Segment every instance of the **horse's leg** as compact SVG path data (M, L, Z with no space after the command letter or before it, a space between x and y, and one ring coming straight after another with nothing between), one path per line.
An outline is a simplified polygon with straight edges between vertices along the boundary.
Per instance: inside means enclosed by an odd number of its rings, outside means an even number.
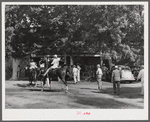
M66 94L68 92L68 88L67 81L66 82L65 78L63 78L61 79L63 83L64 83L66 87L66 92L65 90Z
M34 78L35 84L34 88L35 87L37 87L37 72L35 72L35 78L34 76L35 80Z
M49 89L51 89L51 83L52 79L50 77L49 79Z
M63 89L63 83L62 83L60 78L58 76L58 81L61 85L61 89Z
M46 81L47 81L47 85L49 88L50 85L49 84L50 80L47 76Z
M42 92L44 89L44 88L46 81L46 77L43 78L43 82L42 86L43 86L41 90Z
M30 77L29 79L29 86L31 87L32 84L31 79Z
M46 79L47 79L47 84L50 90L51 88L51 79L48 75Z

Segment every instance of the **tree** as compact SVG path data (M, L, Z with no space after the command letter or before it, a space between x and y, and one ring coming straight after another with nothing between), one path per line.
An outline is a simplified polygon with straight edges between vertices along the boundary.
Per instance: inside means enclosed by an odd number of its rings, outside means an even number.
M16 79L16 75L14 75L17 69L14 68L19 64L19 59L24 57L32 53L45 54L51 53L52 54L56 53L63 54L68 53L66 54L72 55L75 53L104 53L109 53L110 58L113 60L113 63L128 63L133 62L133 63L137 60L139 53L142 53L144 41L143 36L143 31L144 27L143 22L144 15L142 14L143 6L135 5L77 5L13 5L7 5L5 9L5 14L6 22L5 20L6 36L6 56L10 56L14 59L13 74L13 79Z

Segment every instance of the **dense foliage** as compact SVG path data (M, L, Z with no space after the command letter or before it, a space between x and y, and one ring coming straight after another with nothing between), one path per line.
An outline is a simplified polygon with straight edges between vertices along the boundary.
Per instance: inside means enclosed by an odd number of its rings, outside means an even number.
M135 62L138 58L139 55L143 53L144 39L144 15L142 12L144 8L140 5L7 5L5 9L6 13L5 12L6 44L6 56L11 56L14 58L20 58L32 53L45 54L52 54L56 53L62 54L66 53L72 55L75 53L101 53L105 54L103 58L111 57L114 63L118 62L131 63Z

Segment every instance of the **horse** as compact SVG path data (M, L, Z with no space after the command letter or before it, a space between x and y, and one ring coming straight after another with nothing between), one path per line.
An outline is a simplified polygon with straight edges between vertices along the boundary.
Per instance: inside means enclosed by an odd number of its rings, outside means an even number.
M43 87L41 91L45 90L44 89L44 87L46 83L46 79L48 78L50 87L51 90L51 84L52 78L53 78L57 77L58 79L58 81L62 81L63 83L66 87L66 91L64 92L68 92L68 87L66 79L67 74L68 75L70 75L70 71L67 65L64 64L63 66L55 69L50 70L45 77L44 75L43 78L43 85L42 83Z
M28 75L29 81L32 86L33 82L35 83L37 79L37 70L33 68L32 69L28 69Z

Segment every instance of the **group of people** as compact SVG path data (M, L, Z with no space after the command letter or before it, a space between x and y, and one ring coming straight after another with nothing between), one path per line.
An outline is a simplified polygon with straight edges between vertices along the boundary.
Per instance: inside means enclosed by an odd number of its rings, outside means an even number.
M116 64L114 71L113 69L111 77L111 81L113 84L113 90L114 94L115 94L119 95L120 93L120 82L122 75L121 70ZM102 78L103 74L102 70L99 63L98 65L97 63L96 77L99 91L100 90L102 90ZM141 93L143 96L144 92L144 67L142 64L141 69L138 75L137 79L138 80L136 81L141 80Z
M77 65L73 65L72 73L73 75L73 79L75 84L78 82L80 82L80 72L81 68L78 63Z
M40 69L38 74L44 76L46 76L49 71L53 69L59 68L60 66L60 64L61 58L57 57L57 55L54 55L52 59L50 57L42 58L41 59L39 62L39 69ZM80 82L80 72L81 68L79 64L71 66L70 67L70 71L71 75L73 78L75 84L78 82ZM36 63L32 58L31 60L29 69L38 69L38 67ZM46 72L45 70L46 68Z
M39 62L40 71L42 71L42 69L46 68L46 72L44 69L43 72L44 70L43 76L46 76L49 71L51 70L59 67L59 63L61 59L56 56L58 55L54 55L52 59L51 60L48 56L47 60L44 60L44 58L41 58L41 60ZM114 70L112 71L111 80L112 84L113 82L113 86L114 94L120 94L120 81L122 76L121 69L116 65ZM97 64L97 68L95 74L96 74L96 78L98 86L98 89L101 90L102 90L102 77L104 76L106 78L107 66L106 68L104 64L101 68L100 64ZM81 68L79 64L71 66L70 67L70 72L73 78L75 84L80 81L80 74ZM141 89L141 94L144 94L144 66L141 66L141 69L138 75L137 80L141 79L142 88ZM33 58L30 63L30 69L34 68L36 69L38 68L37 64L33 61ZM50 62L52 63L47 63ZM40 74L42 74L41 72Z
M48 56L40 59L38 66L37 63L32 59L31 59L29 67L29 69L32 69L39 70L39 73L37 74L44 76L46 76L49 71L56 68L59 68L59 63L61 59L62 58L58 58L57 55L54 55L53 58L51 58Z

